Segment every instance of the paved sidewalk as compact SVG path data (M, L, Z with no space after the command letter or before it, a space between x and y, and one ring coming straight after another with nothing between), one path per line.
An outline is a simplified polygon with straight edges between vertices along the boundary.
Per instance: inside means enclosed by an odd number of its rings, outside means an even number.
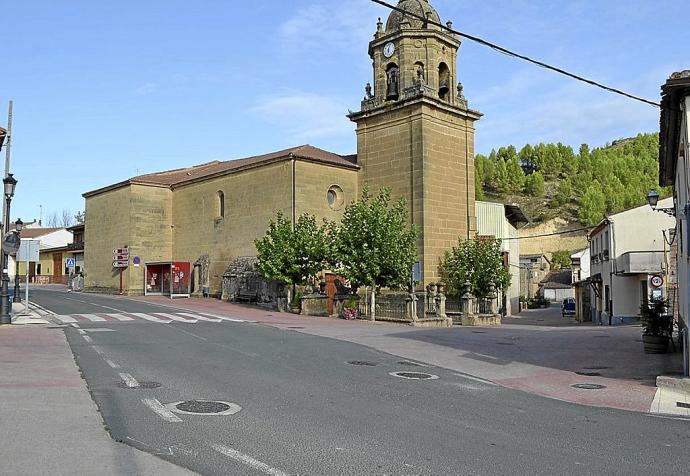
M2 474L31 475L35 474L70 475L80 474L135 475L148 475L152 474L181 475L191 473L156 457L112 440L105 429L100 415L76 366L62 330L43 326L13 326L0 326L0 457Z
M587 405L645 412L650 412L657 393L656 380L657 375L678 375L681 370L681 360L678 354L650 355L643 352L640 326L607 327L595 326L548 325L550 320L563 319L560 314L543 319L534 319L536 325L506 324L498 328L474 328L457 326L451 329L421 329L404 325L300 316L222 302L214 299L171 300L159 297L135 298L160 304L254 320L265 325L358 343L401 357L453 370L463 374L491 381L503 386L551 398ZM597 389L574 388L579 383L605 387ZM519 318L527 321L528 313ZM546 313L554 314L552 308Z

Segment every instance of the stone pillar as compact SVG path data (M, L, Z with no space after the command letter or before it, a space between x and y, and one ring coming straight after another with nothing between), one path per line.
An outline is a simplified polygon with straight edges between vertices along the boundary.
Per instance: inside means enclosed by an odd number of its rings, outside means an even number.
M437 286L438 291L435 299L436 301L436 311L437 317L445 319L447 318L446 311L446 297L444 292L445 290L445 285L442 283L438 283Z
M435 283L430 283L432 284L427 285L427 296L425 308L425 313L436 313L436 303L437 287Z
M490 281L489 286L489 293L487 297L489 301L489 313L493 315L497 314L498 312L496 287L494 283Z
M471 283L466 282L463 287L464 294L461 297L461 305L462 315L468 317L473 315L473 303L474 297L471 293Z
M408 296L406 299L407 303L407 317L412 320L413 323L418 321L417 308L417 304L418 298L412 287L411 287L409 291Z

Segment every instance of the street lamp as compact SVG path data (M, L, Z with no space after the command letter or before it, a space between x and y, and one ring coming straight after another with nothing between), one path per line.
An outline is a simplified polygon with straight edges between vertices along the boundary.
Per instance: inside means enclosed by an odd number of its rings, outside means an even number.
M15 256L15 271L14 290L13 303L20 303L22 302L21 298L19 278L19 261ZM19 218L15 223L15 229L19 237L23 228L23 221Z
M0 289L0 325L11 324L11 305L8 292L9 276L7 271L8 261L8 256L5 249L3 249L1 255L2 281L2 285ZM12 174L8 174L3 180L5 200L5 211L4 215L9 222L10 212L10 205L14 194L17 181ZM5 231L10 227L5 226ZM5 238L3 235L3 243Z
M672 208L657 208L660 196L654 189L648 193L647 197L647 201L650 206L652 210L665 213L671 216L675 216L675 208L671 207Z

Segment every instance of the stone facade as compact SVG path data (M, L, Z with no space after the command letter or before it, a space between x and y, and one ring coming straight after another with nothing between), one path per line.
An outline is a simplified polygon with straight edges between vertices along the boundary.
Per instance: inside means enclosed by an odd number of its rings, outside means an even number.
M368 86L361 110L348 116L357 123L358 163L361 167L360 182L374 190L384 186L391 188L393 196L406 198L412 223L419 227L418 255L421 262L424 284L438 280L438 265L445 251L457 244L458 238L471 238L476 231L474 177L474 123L482 114L468 108L461 86L457 80L457 52L461 42L457 37L434 25L425 25L414 17L394 12L389 19L384 30L381 22L369 48L374 70L373 94ZM428 3L417 0L403 0L399 6L413 13L427 15L434 21L440 17Z
M208 277L193 276L196 287L208 285L210 295L221 295L223 276L236 258L256 255L254 241L265 234L269 221L279 211L294 219L303 213L339 222L347 203L357 198L366 184L376 193L380 187L391 187L393 198L406 197L412 223L419 227L418 258L422 265L424 285L438 280L438 264L445 251L455 245L459 237L472 237L476 231L474 177L474 123L482 114L469 108L457 75L457 53L461 40L441 27L394 11L385 26L380 21L369 51L374 67L374 87L368 86L361 110L348 116L357 124L357 157L342 156L308 146L232 161L218 162L142 176L84 194L86 201L86 289L113 292L118 288L119 272L112 268L112 249L129 247L131 258L138 257L142 265L131 264L122 274L125 294L138 294L144 292L144 263L178 261L194 263L203 255L205 268L195 266L195 273L208 273ZM399 5L408 12L425 15L435 23L441 19L426 0L401 0Z
M87 291L117 292L119 284L119 271L112 269L112 251L116 248L129 247L131 259L138 257L142 263L139 268L130 263L123 275L125 294L142 294L144 289L144 263L179 261L194 263L203 255L208 255L208 281L210 295L220 295L223 275L236 257L256 255L254 241L265 234L269 221L279 210L289 217L307 213L339 222L344 210L344 202L356 199L358 192L358 167L344 160L340 163L326 165L307 158L291 157L288 152L279 160L259 161L250 168L233 169L235 161L226 163L230 169L216 176L164 186L148 182L167 179L165 173L133 179L125 183L86 193L86 239L85 259L88 271L84 281ZM334 187L338 188L339 200L333 207L328 201L327 192ZM222 217L220 204L221 196L223 203Z

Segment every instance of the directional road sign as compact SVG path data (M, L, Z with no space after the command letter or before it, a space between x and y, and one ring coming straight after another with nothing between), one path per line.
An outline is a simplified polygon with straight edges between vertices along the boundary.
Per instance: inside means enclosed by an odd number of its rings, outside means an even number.
M115 268L127 268L128 266L128 262L126 261L119 261L115 260L114 262L113 260L112 267Z

